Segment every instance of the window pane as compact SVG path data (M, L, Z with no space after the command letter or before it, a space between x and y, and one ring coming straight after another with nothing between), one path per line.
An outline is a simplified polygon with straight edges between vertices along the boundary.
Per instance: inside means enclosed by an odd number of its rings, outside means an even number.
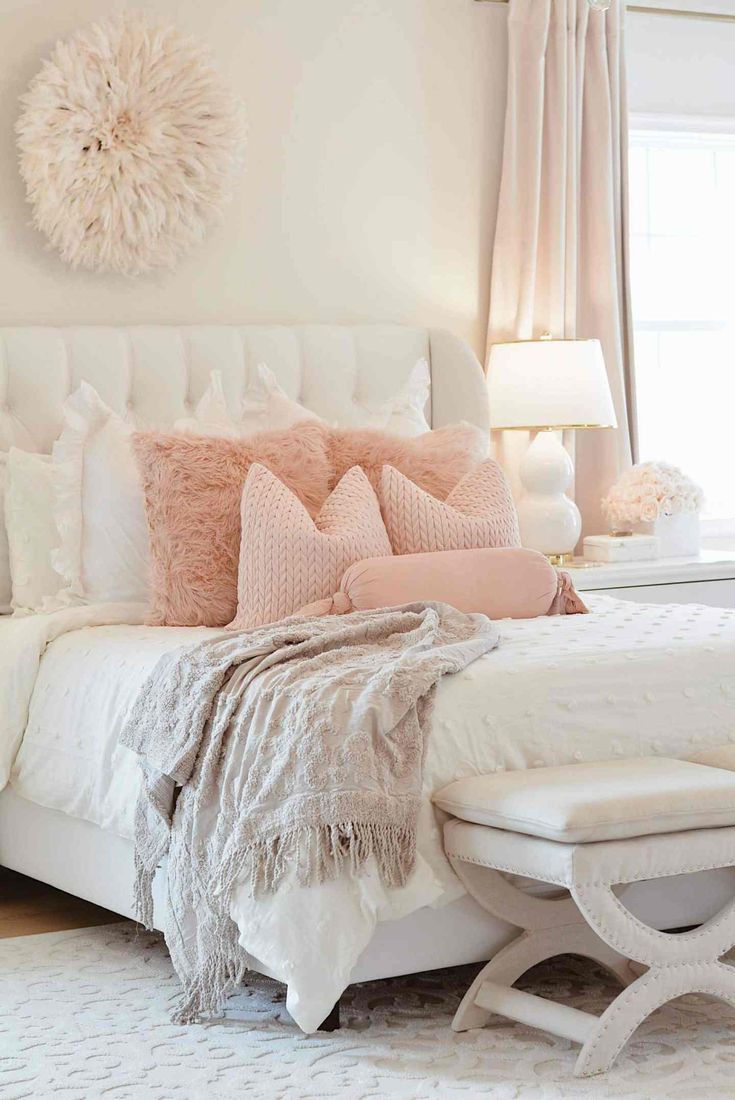
M711 206L698 200L698 196L711 194L714 184L714 160L712 152L695 148L676 147L672 148L652 148L649 152L649 183L651 195L650 214L650 231L655 234L664 234L676 237L711 232Z
M735 432L731 426L735 400L735 135L691 134L640 131L631 134L630 182L631 236L631 267L635 332L636 378L641 461L660 459L676 463L703 486L707 499L705 516L735 522Z
M629 157L629 200L631 231L634 234L646 234L648 230L648 204L647 149L631 145Z

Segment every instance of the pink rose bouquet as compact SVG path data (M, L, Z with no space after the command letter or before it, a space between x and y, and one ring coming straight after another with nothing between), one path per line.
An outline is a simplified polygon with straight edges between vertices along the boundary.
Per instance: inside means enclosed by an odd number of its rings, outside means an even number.
M704 502L702 490L677 467L663 462L648 462L634 466L625 472L612 487L602 502L602 509L612 529L621 530L639 523L652 523L661 517L689 513L699 514Z

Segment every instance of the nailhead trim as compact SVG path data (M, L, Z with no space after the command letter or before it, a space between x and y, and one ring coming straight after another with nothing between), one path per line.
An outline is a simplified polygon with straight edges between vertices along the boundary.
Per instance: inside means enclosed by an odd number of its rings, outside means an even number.
M451 852L445 849L445 853L449 859L456 859L462 862L470 863L490 869L514 874L518 874L525 877L529 877L528 870L507 865L501 865L495 862L491 864L486 861ZM548 877L544 877L541 881L568 888L569 884L566 880Z
M730 867L730 863L718 861L695 865L689 865L673 871L652 869L637 874L633 877L622 880L608 879L593 879L575 882L575 886L602 886L625 885L660 877L672 877L706 870L723 869ZM448 859L455 859L465 862L509 873L518 874L525 877L530 877L528 868L521 868L471 857L444 849ZM568 887L573 883L569 881L545 876L541 881Z

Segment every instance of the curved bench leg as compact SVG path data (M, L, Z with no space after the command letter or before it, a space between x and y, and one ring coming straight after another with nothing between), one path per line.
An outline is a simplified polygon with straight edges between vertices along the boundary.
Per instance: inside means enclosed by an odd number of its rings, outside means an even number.
M581 923L559 926L546 929L526 931L495 955L478 974L460 1003L452 1023L453 1031L463 1031L485 1027L493 1014L476 1003L476 999L485 982L510 987L527 971L540 962L562 954L575 954L594 960L626 986L635 981L636 975L630 968L628 959L609 946L588 926Z
M735 968L717 961L694 966L668 966L655 967L638 979L616 998L600 1017L593 1033L582 1046L575 1067L575 1076L589 1076L608 1071L634 1032L649 1015L664 1004L687 993L708 994L735 1007Z
M587 1076L607 1071L636 1029L655 1010L674 998L690 993L707 994L735 1006L735 967L720 961L735 943L735 898L701 926L681 934L664 933L641 922L621 901L627 884L616 886L604 881L578 880L574 865L569 890L572 897L556 899L530 898L494 870L472 863L464 866L456 855L450 859L469 890L488 912L526 929L480 971L459 1006L452 1027L459 1031L483 1027L495 1013L568 1038L582 1045L575 1068L576 1076ZM566 953L585 956L597 961L628 986L599 1017L511 988L519 976L542 960ZM629 960L650 968L639 977Z

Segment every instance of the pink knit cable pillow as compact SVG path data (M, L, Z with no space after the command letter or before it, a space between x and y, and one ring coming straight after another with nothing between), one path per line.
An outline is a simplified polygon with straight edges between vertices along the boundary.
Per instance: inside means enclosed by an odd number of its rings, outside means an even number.
M291 489L314 515L329 493L331 467L327 449L327 435L320 424L302 423L296 427L259 433L242 440L139 432L133 436L133 445L143 484L151 547L151 608L148 621L155 625L223 626L231 620L237 609L237 580L240 545L240 513L243 485L253 462L267 465Z
M291 490L262 465L255 464L250 469L242 495L241 527L242 535L239 570L237 615L231 624L231 629L245 629L280 620L295 613L304 605L329 596L337 590L341 577L349 565L366 557L392 553L377 498L366 476L358 466L348 471L323 504L314 520Z
M330 598L316 602L302 609L304 615L341 614L416 602L431 601L449 604L462 612L486 614L490 619L529 618L546 615L584 613L587 609L574 590L568 574L557 572L543 554L519 547L460 550L369 558L351 565L343 575L338 591Z
M488 455L488 434L473 425L462 423L431 431L412 438L407 438L372 429L330 429L330 450L334 473L334 485L352 466L359 466L365 471L375 491L379 494L382 469L387 464L399 470L420 487L442 501L462 478Z
M463 549L521 546L517 515L507 481L499 465L493 459L486 459L455 486L444 501L438 500L391 466L386 466L382 474L380 495L384 521L395 554L410 554Z

